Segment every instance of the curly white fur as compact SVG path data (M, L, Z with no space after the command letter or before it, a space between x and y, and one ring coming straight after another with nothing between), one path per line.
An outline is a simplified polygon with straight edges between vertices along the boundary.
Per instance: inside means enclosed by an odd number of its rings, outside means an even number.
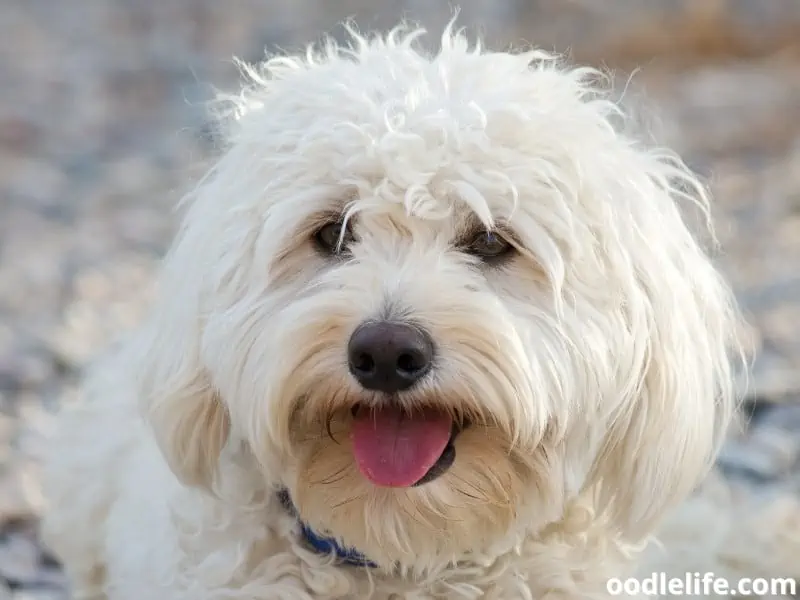
M603 75L538 51L514 54L484 51L448 27L435 57L414 48L420 32L399 29L382 38L354 34L348 49L330 43L303 56L280 56L245 70L250 82L240 95L224 99L227 148L187 202L189 210L164 266L159 299L141 330L92 371L85 404L64 417L45 485L52 505L44 527L46 539L63 560L79 596L128 600L375 599L605 597L607 577L620 576L667 512L687 497L710 467L734 407L730 361L737 317L731 293L683 222L679 204L708 209L706 190L675 156L626 135L624 114L605 89ZM409 489L377 488L358 474L347 439L352 405L372 398L348 374L344 352L349 335L363 320L388 315L424 325L441 349L434 376L404 396L407 403L432 403L474 423L456 440L457 458L450 471L429 484ZM277 488L288 487L304 521L359 549L379 564L375 569L344 567L307 549L298 538L298 525L274 497ZM485 265L458 249L458 241L475 228L502 231L515 247L516 256L501 265ZM312 247L311 234L331 217L350 222L355 236L346 259L324 257Z

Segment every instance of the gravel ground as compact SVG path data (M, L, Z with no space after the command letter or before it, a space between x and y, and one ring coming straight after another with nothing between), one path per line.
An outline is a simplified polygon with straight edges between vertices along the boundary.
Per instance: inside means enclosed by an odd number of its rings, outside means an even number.
M36 521L42 505L37 482L37 457L57 406L74 394L77 374L87 359L107 341L135 324L150 294L153 271L173 229L172 207L212 150L202 106L214 87L231 88L237 77L230 58L259 59L265 46L296 48L327 30L340 37L337 21L355 15L362 28L390 26L403 14L436 29L449 17L448 3L436 1L190 0L80 0L5 0L0 7L0 599L41 600L67 597L57 566L36 542ZM719 462L725 476L745 483L753 493L796 494L800 488L800 88L800 4L795 0L680 1L676 0L513 0L493 2L462 2L462 24L479 26L493 46L527 42L571 52L576 58L617 68L622 80L633 66L642 66L630 89L656 107L661 138L684 153L692 165L710 178L717 196L717 216L724 252L720 259L752 324L756 355L749 392L751 418L745 432L732 438Z

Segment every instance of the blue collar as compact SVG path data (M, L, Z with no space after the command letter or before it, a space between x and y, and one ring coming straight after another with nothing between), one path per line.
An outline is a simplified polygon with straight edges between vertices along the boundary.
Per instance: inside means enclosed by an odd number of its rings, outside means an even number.
M301 531L301 535L307 544L318 553L328 555L333 554L341 563L352 566L369 567L374 567L378 566L356 550L341 546L334 538L321 536L314 532L307 524L300 520L297 511L292 502L287 490L283 489L278 492L279 500L286 510L292 515L298 519Z

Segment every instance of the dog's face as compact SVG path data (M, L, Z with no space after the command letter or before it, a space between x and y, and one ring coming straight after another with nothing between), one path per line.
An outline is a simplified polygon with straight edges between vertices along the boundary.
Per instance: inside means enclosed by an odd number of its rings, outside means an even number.
M732 405L727 350L735 321L730 294L683 224L675 202L683 197L705 203L703 191L678 162L636 146L611 126L616 108L594 90L589 70L567 70L545 57L469 52L463 39L446 33L442 53L431 59L411 50L412 36L369 41L358 38L353 53L330 52L316 60L282 59L267 63L238 101L228 150L199 188L165 268L164 289L143 349L143 400L165 456L186 483L210 484L225 441L244 443L270 485L287 487L304 520L383 565L425 566L499 548L562 518L569 500L589 494L595 510L631 539L646 535L664 510L684 497L707 468Z

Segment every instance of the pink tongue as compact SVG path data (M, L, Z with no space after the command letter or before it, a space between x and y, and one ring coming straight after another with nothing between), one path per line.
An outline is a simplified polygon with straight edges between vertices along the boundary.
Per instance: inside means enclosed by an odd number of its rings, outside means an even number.
M451 435L452 419L446 414L429 409L408 415L395 406L370 410L360 410L356 415L351 434L355 459L362 474L376 485L387 487L410 487L424 476L438 460L448 443Z

